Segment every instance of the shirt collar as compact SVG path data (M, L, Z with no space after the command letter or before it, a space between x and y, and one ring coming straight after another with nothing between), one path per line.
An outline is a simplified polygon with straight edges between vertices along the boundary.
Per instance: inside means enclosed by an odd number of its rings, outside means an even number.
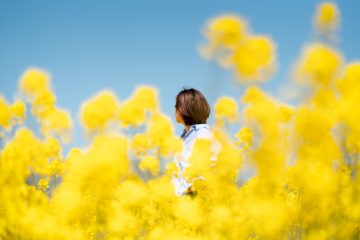
M194 124L193 126L192 124L188 132L186 132L186 129L184 129L181 135L181 138L184 139L194 130L197 131L202 128L206 128L208 129L210 128L208 124Z
M206 128L209 129L209 125L207 124L195 124L190 127L196 130L198 130L202 128Z

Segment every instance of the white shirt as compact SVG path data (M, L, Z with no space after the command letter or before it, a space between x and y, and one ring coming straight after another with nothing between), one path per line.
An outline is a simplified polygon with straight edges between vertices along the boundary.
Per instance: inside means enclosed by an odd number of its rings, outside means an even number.
M215 155L210 159L216 160L217 155L221 148L220 143L214 138L213 134L210 130L209 124L196 124L191 126L188 132L186 132L185 128L181 136L184 146L182 154L180 156L179 154L175 156L175 162L179 168L178 177L172 177L172 181L175 187L175 191L177 195L184 195L185 191L193 184L182 176L184 171L186 167L190 166L188 160L191 154L193 145L196 139L202 138L212 140L212 144L211 149ZM204 180L205 177L199 176L200 179Z

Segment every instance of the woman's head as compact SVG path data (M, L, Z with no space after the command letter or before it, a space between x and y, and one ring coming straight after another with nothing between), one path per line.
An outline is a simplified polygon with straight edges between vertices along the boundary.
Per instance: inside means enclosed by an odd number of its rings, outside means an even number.
M175 110L176 120L178 123L182 123L189 126L196 124L205 124L210 113L210 108L208 103L206 99L201 92L193 88L185 88L179 92L176 98Z

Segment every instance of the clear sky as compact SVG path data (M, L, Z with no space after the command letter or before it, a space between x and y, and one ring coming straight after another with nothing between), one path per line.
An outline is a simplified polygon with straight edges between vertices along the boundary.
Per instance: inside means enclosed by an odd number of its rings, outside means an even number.
M206 61L199 56L197 48L203 41L202 28L210 18L226 13L235 13L248 20L253 33L269 35L276 43L279 69L276 75L261 87L275 95L289 80L290 68L300 53L303 46L313 40L312 19L316 6L321 1L299 0L290 1L286 0L239 0L235 1L225 0L191 0L171 1L165 0L137 1L133 0L109 1L45 1L34 0L30 1L0 0L0 94L4 95L8 101L12 101L15 93L19 77L29 67L38 67L49 71L52 76L52 85L57 97L57 106L70 110L75 123L74 142L70 145L80 146L83 142L82 131L78 122L77 113L83 101L93 96L102 89L112 89L120 100L129 97L136 86L141 84L154 85L159 89L162 110L171 117L174 124L173 107L176 94L184 85L200 89L208 98L212 105L220 95L228 95L239 99L244 87L233 83L229 72L218 68L216 64ZM348 62L360 59L360 0L355 0L334 1L338 6L342 15L339 47ZM183 128L177 124L176 131L179 135Z

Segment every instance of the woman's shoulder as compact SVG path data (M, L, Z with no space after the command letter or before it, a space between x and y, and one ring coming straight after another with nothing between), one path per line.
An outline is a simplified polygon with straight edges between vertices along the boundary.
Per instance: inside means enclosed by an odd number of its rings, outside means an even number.
M213 134L209 128L200 128L197 132L196 137L199 138L204 138L209 139L213 138Z

